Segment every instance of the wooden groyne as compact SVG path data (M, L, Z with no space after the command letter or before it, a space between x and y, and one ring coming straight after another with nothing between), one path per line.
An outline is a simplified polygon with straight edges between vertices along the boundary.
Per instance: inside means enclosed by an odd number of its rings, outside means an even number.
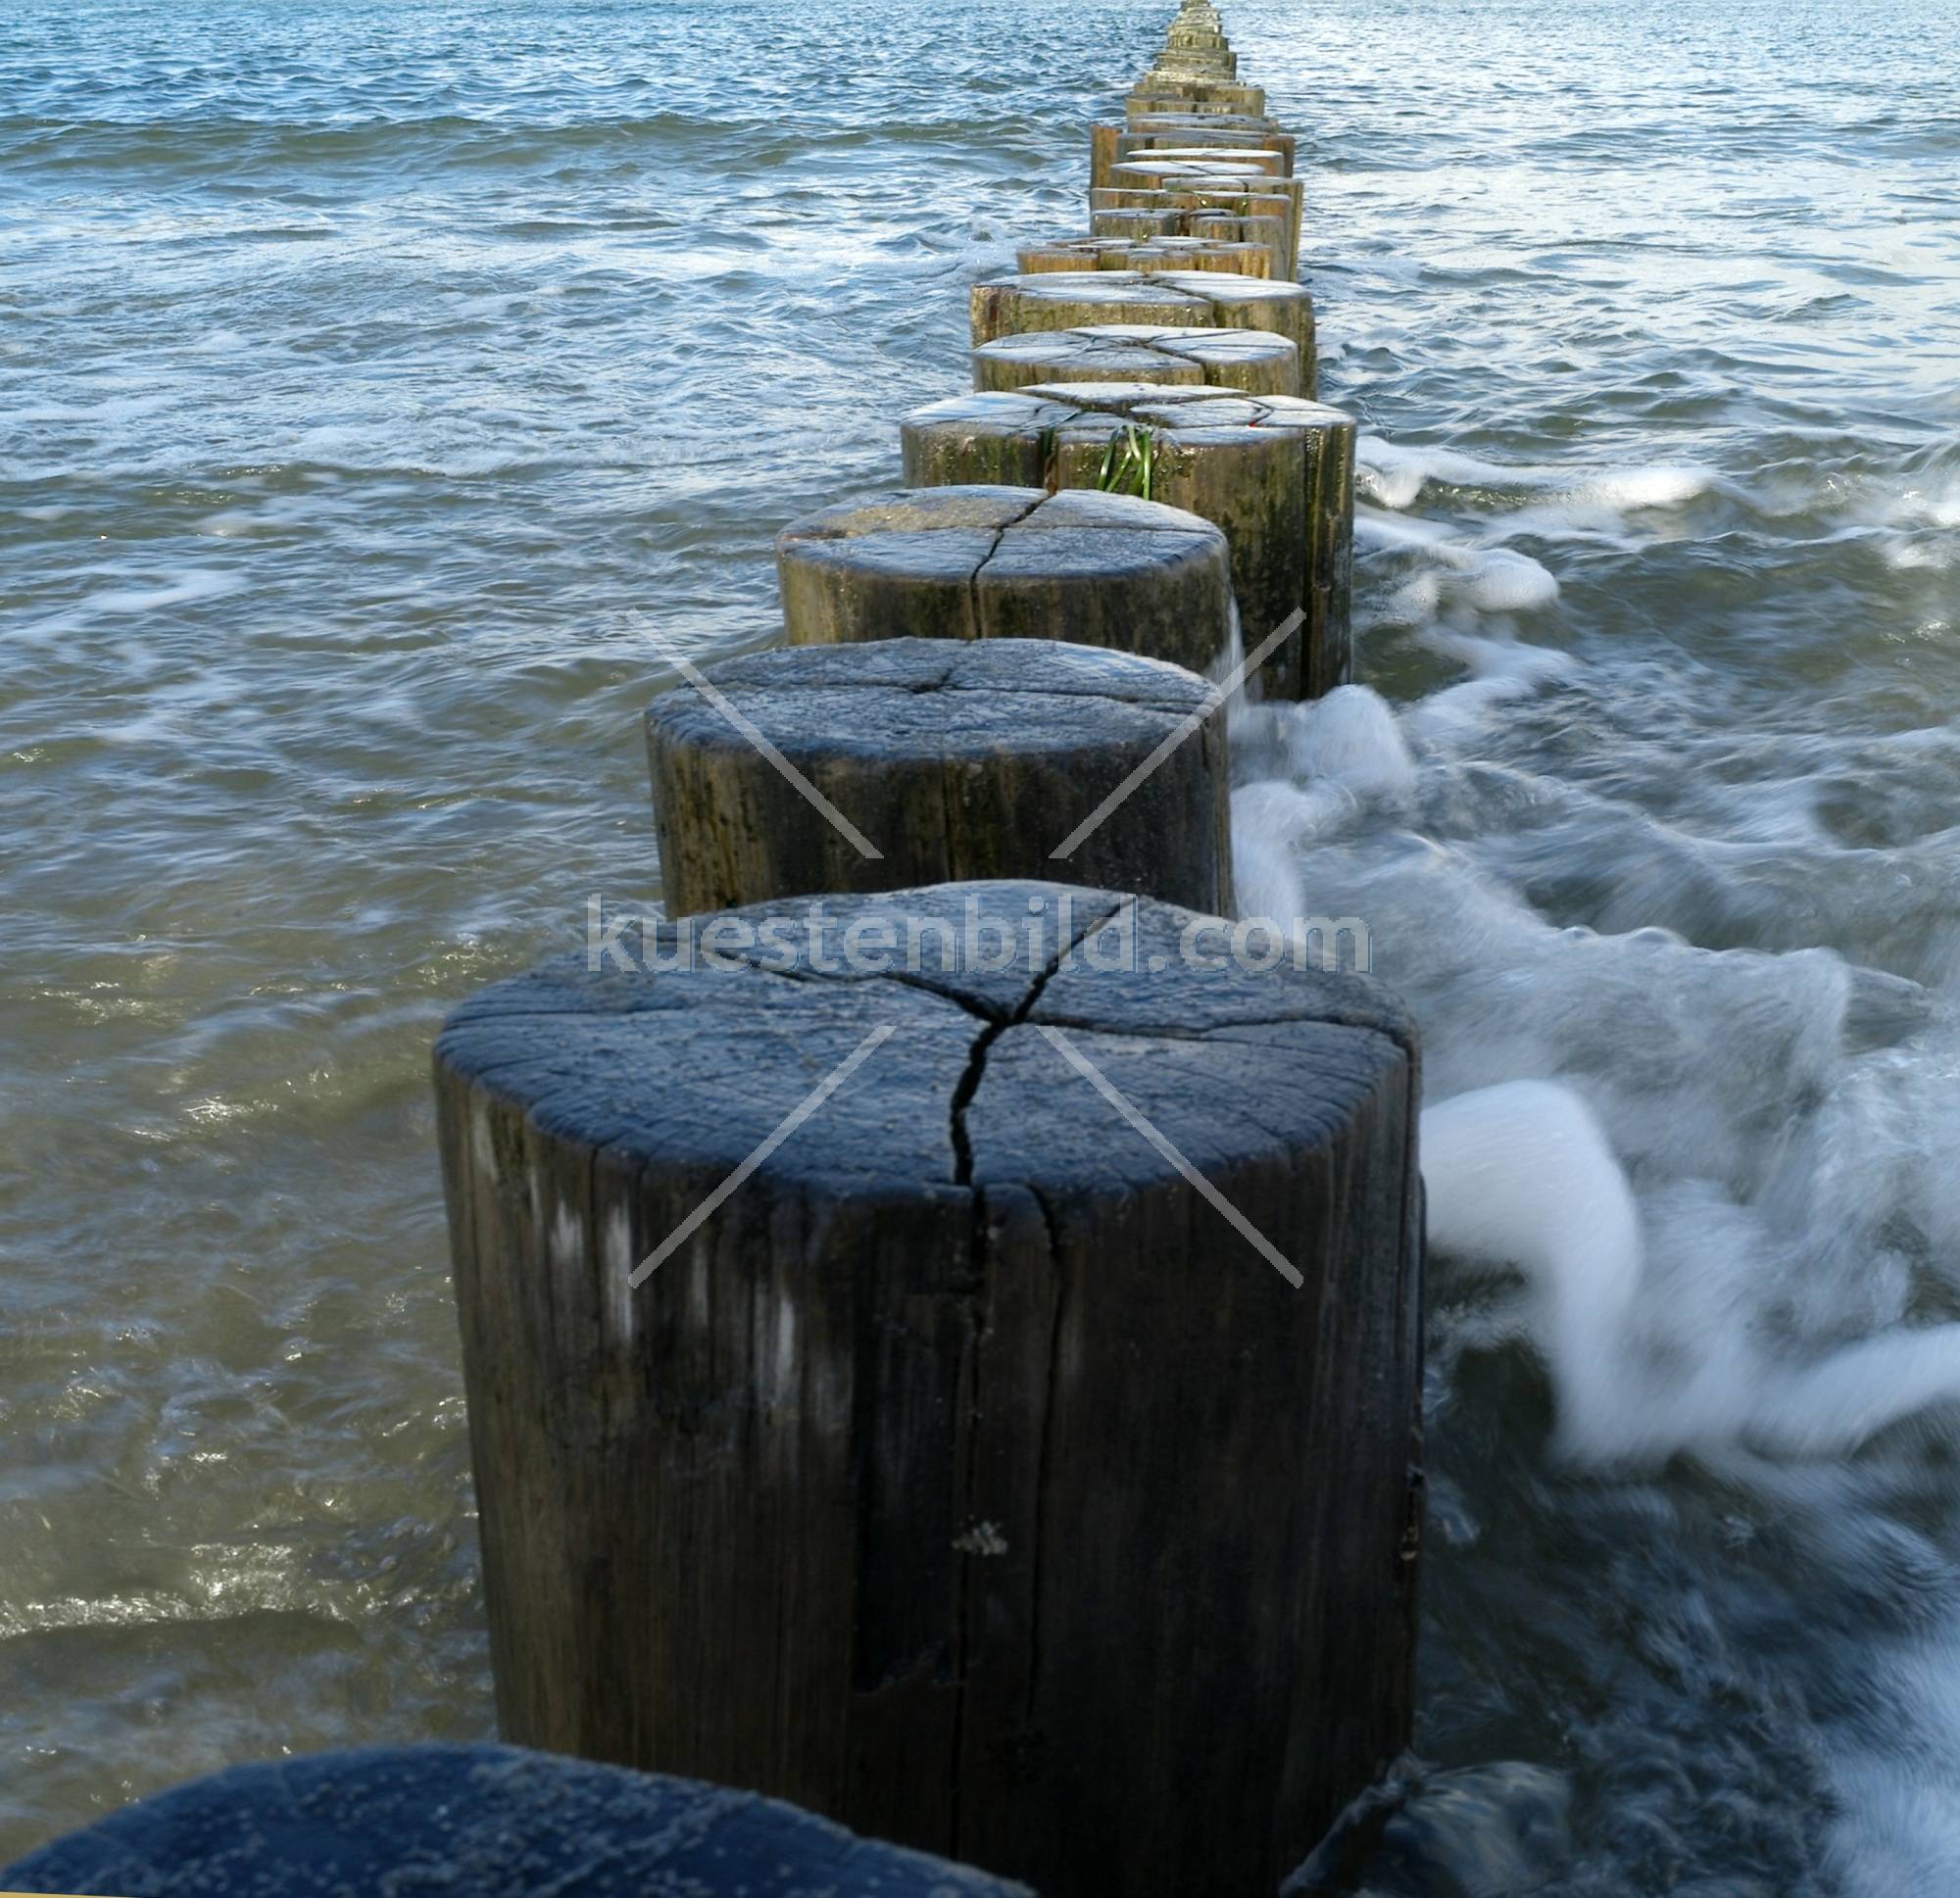
M1055 1898L1239 1898L1271 1892L1409 1741L1420 1528L1421 1231L1416 1037L1392 996L1300 956L1293 920L1234 917L1223 673L1271 699L1310 696L1348 679L1354 424L1314 394L1313 301L1297 277L1302 208L1294 138L1272 122L1206 0L1186 0L1117 126L1096 132L1091 229L1025 235L1017 272L971 294L974 389L904 418L904 486L793 521L777 541L786 646L697 669L652 705L646 734L667 913L474 996L444 1026L434 1067L500 1724L513 1742L762 1790L862 1831L973 1863Z

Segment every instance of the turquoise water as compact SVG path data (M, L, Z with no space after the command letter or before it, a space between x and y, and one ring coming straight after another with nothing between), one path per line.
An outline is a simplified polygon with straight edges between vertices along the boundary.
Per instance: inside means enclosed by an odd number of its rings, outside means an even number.
M1080 227L1088 124L1151 56L1167 5L623 5L24 4L0 17L0 1859L122 1800L228 1760L360 1740L486 1732L489 1693L425 1065L433 1024L456 997L580 936L588 895L636 906L659 895L636 717L659 671L636 614L699 655L763 643L773 629L772 531L792 515L897 480L896 416L962 384L965 283L1007 263L1015 237ZM1908 1377L1886 1340L1960 1316L1960 1198L1944 1157L1960 1124L1960 12L1942 4L1241 4L1226 24L1300 146L1327 395L1364 419L1360 677L1379 693L1298 732L1288 784L1248 794L1259 875L1370 924L1380 969L1423 1014L1431 1094L1555 1076L1591 1101L1637 1192L1647 1254L1627 1322L1565 1354L1516 1274L1436 1262L1431 1408L1436 1493L1419 1752L1441 1774L1364 1874L1376 1892L1948 1893L1960 1879L1960 1351L1929 1330ZM1806 1438L1779 1406L1787 1370L1826 1363L1844 1399ZM1583 1294L1594 1260L1583 1224L1544 1270ZM1552 1438L1586 1407L1584 1456Z

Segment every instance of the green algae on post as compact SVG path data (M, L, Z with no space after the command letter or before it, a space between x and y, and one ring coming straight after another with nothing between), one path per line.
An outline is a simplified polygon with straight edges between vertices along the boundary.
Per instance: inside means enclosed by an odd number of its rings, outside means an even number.
M1211 520L1229 539L1234 591L1249 651L1298 608L1305 616L1300 627L1260 668L1253 685L1267 698L1315 697L1351 677L1350 603L1355 422L1341 411L1305 401L1139 381L1032 384L1014 392L958 396L911 412L901 423L906 481L913 487L992 481L1062 489L1099 486L1124 462L1110 448L1143 431L1150 435L1150 496Z

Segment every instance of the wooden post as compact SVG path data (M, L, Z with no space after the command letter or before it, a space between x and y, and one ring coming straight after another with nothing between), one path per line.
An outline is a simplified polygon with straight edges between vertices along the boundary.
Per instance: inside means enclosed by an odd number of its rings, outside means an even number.
M1012 390L1038 383L1109 381L1209 386L1256 395L1295 396L1301 388L1298 352L1290 339L1253 329L1175 328L1145 324L1105 324L1061 331L1044 330L1001 337L972 352L975 388L982 390Z
M9 1892L168 1892L209 1898L299 1898L299 1894L460 1898L597 1898L606 1893L673 1898L1035 1898L1026 1889L939 1859L857 1837L829 1822L755 1794L508 1746L422 1744L366 1747L241 1764L126 1806L38 1850L0 1874Z
M1270 150L1282 154L1284 174L1293 174L1297 141L1269 121L1222 114L1216 115L1145 115L1125 125L1099 123L1091 127L1091 187L1106 187L1109 168L1120 160L1168 146Z
M1193 148L1214 151L1253 150L1277 153L1281 159L1280 174L1294 176L1297 158L1297 138L1266 121L1223 116L1210 118L1183 115L1148 116L1133 125L1117 132L1111 163L1152 152Z
M1236 79L1237 68L1236 55L1227 50L1179 47L1161 53L1146 75L1152 80L1177 83L1189 80L1231 82Z
M1188 165L1205 169L1250 169L1256 172L1285 179L1292 176L1289 156L1275 145L1252 142L1237 145L1221 142L1166 143L1142 147L1124 155L1122 162L1148 170L1152 166Z
M1177 159L1153 153L1119 161L1110 167L1108 186L1090 191L1091 211L1132 204L1154 203L1156 193L1199 194L1244 193L1260 198L1283 198L1289 238L1285 257L1275 271L1291 278L1297 271L1303 209L1303 183L1297 178L1278 174L1251 161L1225 162ZM1271 215L1269 206L1259 206L1260 215Z
M1230 180L1200 180L1161 190L1133 187L1108 187L1090 191L1092 232L1113 234L1118 227L1105 222L1105 215L1112 212L1160 211L1225 213L1257 224L1257 235L1272 246L1271 275L1284 280L1294 280L1296 233L1292 201L1283 193L1239 188Z
M712 694L683 683L655 701L646 720L665 912L680 916L804 894L864 893L981 878L1043 877L1148 894L1209 913L1233 913L1225 718L1210 688L1194 673L1156 660L1043 640L955 641L905 637L848 646L791 648L746 656L704 668ZM1062 862L1052 851L1192 719L1202 720ZM859 834L847 837L752 740L757 730Z
M1201 112L1212 111L1259 116L1265 113L1265 91L1256 85L1200 78L1172 78L1152 73L1140 80L1126 97L1126 113Z
M1043 638L1130 652L1205 671L1230 650L1233 608L1227 545L1218 528L1181 511L1119 493L1048 494L1039 488L966 487L912 490L823 511L788 525L777 538L777 560L786 628L792 645L824 645L915 636L931 639Z
M1191 147L1182 149L1152 150L1127 157L1111 167L1110 186L1153 189L1172 188L1182 180L1195 177L1230 177L1238 180L1242 188L1279 191L1287 180L1279 169L1279 153L1263 148L1250 148L1226 157L1209 148Z
M1287 393L1312 394L1314 344L1312 302L1306 288L1295 283L1257 278L1235 278L1220 272L1139 273L1089 271L1022 274L973 285L969 300L972 339L979 346L1004 336L1045 329L1072 329L1110 323L1262 330L1288 337L1298 351L1301 387Z
M1107 382L1027 386L1021 392L959 396L914 411L902 423L906 482L912 487L988 481L1063 489L1102 485L1115 467L1139 482L1148 466L1150 497L1211 520L1226 534L1244 645L1250 651L1298 608L1306 614L1301 628L1253 674L1264 698L1316 697L1351 678L1350 607L1355 422L1340 410L1298 400L1241 397L1212 389Z
M1271 216L1254 217L1187 202L1177 194L1156 194L1171 202L1150 209L1128 209L1093 212L1090 221L1091 235L1101 238L1121 238L1150 244L1171 236L1196 238L1207 242L1249 243L1262 248L1266 254L1261 269L1247 274L1281 274L1292 242L1284 201L1271 200Z
M1421 1347L1416 1041L1404 1012L1375 985L1226 953L1227 925L1161 904L1045 885L987 883L835 900L815 938L802 901L670 924L487 988L450 1015L434 1062L500 1725L512 1741L765 1790L872 1834L966 1860L1058 1898L1267 1894L1409 1740ZM1245 1222L1231 1224L1090 1077L1140 1115Z
M1108 168L1121 157L1120 144L1123 128L1115 124L1099 122L1091 126L1091 189L1106 185Z
M1201 237L1168 236L1146 240L1092 236L1052 240L1019 247L1016 254L1016 271L1024 273L1093 269L1127 270L1146 274L1200 269L1261 277L1269 275L1272 254L1267 244L1234 241L1215 242Z

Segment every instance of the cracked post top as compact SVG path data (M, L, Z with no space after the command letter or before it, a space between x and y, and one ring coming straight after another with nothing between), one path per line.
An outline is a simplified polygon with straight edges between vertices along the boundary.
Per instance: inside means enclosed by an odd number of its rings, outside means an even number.
M876 892L973 878L1038 876L1136 890L1208 910L1230 908L1229 772L1222 698L1194 672L1160 660L1048 639L899 639L787 648L719 662L661 696L647 713L648 752L665 908L674 917L805 894ZM1085 824L1092 826L1060 862L1052 852Z
M452 1013L436 1045L437 1070L552 1145L606 1150L609 1166L698 1171L705 1180L741 1165L791 1109L881 1027L894 1031L846 1090L771 1154L752 1185L840 1196L913 1195L966 1183L1125 1192L1169 1179L1176 1169L1060 1058L1040 1029L1060 1029L1175 1145L1213 1178L1338 1142L1351 1114L1395 1075L1406 1086L1416 1039L1400 1003L1372 981L1280 964L1258 970L1227 953L1233 925L1160 902L1041 882L952 884L875 897L765 904L625 935L595 973L577 953L482 991Z
M1085 491L1051 495L1037 488L966 487L907 490L822 511L787 525L776 542L785 626L794 645L841 644L911 636L938 639L1041 638L1132 652L1205 671L1230 645L1231 602L1228 543L1216 527L1193 514L1127 495Z

